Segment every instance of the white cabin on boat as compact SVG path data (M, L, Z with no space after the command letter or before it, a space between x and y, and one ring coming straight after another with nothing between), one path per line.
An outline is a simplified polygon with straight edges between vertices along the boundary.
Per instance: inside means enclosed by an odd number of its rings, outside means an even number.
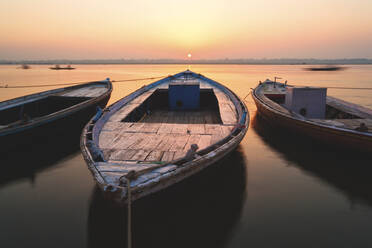
M325 119L326 107L327 88L305 87L287 87L286 91L285 102L284 106L289 110L297 113L307 118L313 119Z

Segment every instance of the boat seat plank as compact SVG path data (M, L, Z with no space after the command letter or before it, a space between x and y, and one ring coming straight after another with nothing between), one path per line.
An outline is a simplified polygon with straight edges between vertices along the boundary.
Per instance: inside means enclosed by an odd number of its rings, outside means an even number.
M175 152L171 151L165 151L163 154L162 159L161 157L161 161L167 162L172 161L174 156Z
M234 126L230 125L223 125L222 127L221 125L222 133L223 137L225 137L231 134L232 130L233 130Z
M213 135L212 135L210 143L211 145L216 143L225 137L221 134L215 134Z
M119 131L117 132L124 130L129 127L132 123L126 122L106 122L102 129L104 131Z
M182 150L178 150L180 151L176 151L174 155L174 158L172 159L176 160L180 159L186 156L187 152L188 151Z
M116 139L111 145L112 147L110 148L115 149L127 149L131 146L134 145L139 142L142 141L141 137L137 136L138 135L133 135L130 133L124 133L124 134L119 137L121 138Z
M182 150L188 151L191 147L192 144L198 144L198 143L200 139L201 135L190 135L189 139L188 140L188 141L184 147L184 149Z
M138 142L136 142L127 148L132 149L138 150L139 149L144 149L144 146L150 142L153 138L154 135L153 134L141 133L136 133L136 135L134 135L138 138Z
M368 132L372 132L372 119L334 119L330 120L326 119L311 119L311 121L329 126L337 127L340 128L344 128L354 130L359 127L360 127L360 124L363 123L367 126L368 130Z
M101 172L101 174L104 179L104 180L107 184L116 186L119 185L119 181L120 177L127 173L121 172Z
M161 159L163 155L164 152L163 151L159 151L155 150L157 151L151 151L146 158L145 161L161 161Z
M132 170L137 171L142 171L140 170L155 168L159 166L158 164L154 164L148 163L144 164L132 163L124 163L120 161L121 162L99 162L95 164L95 167L101 172L128 172Z
M345 127L351 129L356 130L354 129L359 128L361 123L364 123L368 129L368 132L372 132L372 119L337 119L337 121L345 125Z
M172 146L175 141L175 137L178 135L170 134L166 134L156 148L156 150L165 151L169 151L169 150Z
M190 135L179 135L174 137L175 141L174 142L170 148L169 151L176 151L183 150L189 139Z
M106 182L108 184L117 186L119 183L120 177L121 177L127 174L128 173L109 172L102 172L101 174ZM148 173L147 173L140 176L135 180L131 181L130 185L132 186L130 187L134 187L138 185L154 178L160 176L160 173L152 172Z
M141 132L150 133L157 133L161 125L161 123L146 123L146 125L145 123L141 129Z
M159 128L157 133L160 134L168 134L172 133L173 126L176 124L170 123L162 123L160 127Z
M137 152L137 150L125 149L127 150L117 150L113 151L109 157L108 161L114 161L131 160L131 159Z
M151 151L152 150L136 150L136 152L131 158L131 160L140 161L144 161Z
M150 137L150 140L147 141L147 143L145 143L142 145L142 149L149 150L156 148L162 141L165 135L165 134L160 135L154 134L148 135Z
M137 186L153 179L160 176L162 174L151 171L145 174L141 175L136 179L130 182L131 187L137 187Z
M188 124L173 124L173 127L171 133L176 134L186 134L187 132Z
M223 125L213 124L205 124L205 134L222 134L222 131L221 126Z
M108 149L112 148L112 144L119 138L120 134L121 133L109 131L102 131L99 138L99 143L98 143L100 148L103 149Z
M205 134L206 130L205 132L205 124L188 124L187 129L191 135L194 134Z
M224 125L225 124L233 124L237 123L237 118L236 113L234 113L229 104L225 103L221 103L220 105L219 103L221 119Z
M80 89L74 89L60 93L54 94L56 95L70 97L97 97L104 93L104 92L108 90L105 86L95 85L92 86L79 88Z
M359 105L358 105L348 102L329 96L327 96L327 100L326 101L327 105L328 105L335 108L350 114L355 115L361 118L370 119L372 119L372 110Z
M131 104L127 104L124 106L113 115L111 117L109 120L110 121L119 122L123 120L128 114L140 105L140 104L135 103L133 104L129 103Z
M139 96L135 98L135 99L131 101L131 103L138 104L140 104L150 97L153 93L153 91L147 91L145 92Z
M136 122L138 123L134 122L136 123L132 123L124 128L123 129L122 131L124 132L133 133L141 132L142 129L144 125L144 123L140 123Z
M158 168L152 171L152 172L156 172L162 174L168 173L177 169L177 166L175 165L170 165L172 164L168 165L167 165L160 168ZM164 155L163 156L164 158Z
M211 144L211 140L212 136L210 135L201 135L200 140L199 138L198 144L199 150L201 150L207 147Z

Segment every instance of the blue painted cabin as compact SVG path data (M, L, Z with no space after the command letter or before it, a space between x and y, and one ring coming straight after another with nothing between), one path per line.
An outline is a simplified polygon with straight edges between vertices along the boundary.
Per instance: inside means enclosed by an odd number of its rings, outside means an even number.
M171 83L169 84L168 95L169 106L170 110L174 111L175 110L195 110L199 109L200 105L200 85L198 82L192 83L186 83L188 84L181 82L183 83Z

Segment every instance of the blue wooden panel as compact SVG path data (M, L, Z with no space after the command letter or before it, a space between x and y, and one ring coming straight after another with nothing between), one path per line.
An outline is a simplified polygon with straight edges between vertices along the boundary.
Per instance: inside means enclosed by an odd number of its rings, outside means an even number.
M198 109L200 104L200 89L199 84L191 84L193 85L187 84L170 84L169 87L168 94L169 106L171 110L191 110Z

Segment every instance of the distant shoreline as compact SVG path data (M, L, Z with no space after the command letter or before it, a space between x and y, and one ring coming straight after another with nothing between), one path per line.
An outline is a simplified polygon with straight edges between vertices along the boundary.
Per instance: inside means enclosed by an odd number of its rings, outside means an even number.
M372 64L372 59L354 58L356 59L228 59L206 60L187 60L165 59L115 59L99 60L101 59L93 60L70 60L60 59L52 60L0 60L0 65L20 65L24 64L43 65L51 65L58 64L62 65L69 64L86 64L90 65L99 64L109 65L120 64L127 65L134 64L195 64L232 65L365 65Z

